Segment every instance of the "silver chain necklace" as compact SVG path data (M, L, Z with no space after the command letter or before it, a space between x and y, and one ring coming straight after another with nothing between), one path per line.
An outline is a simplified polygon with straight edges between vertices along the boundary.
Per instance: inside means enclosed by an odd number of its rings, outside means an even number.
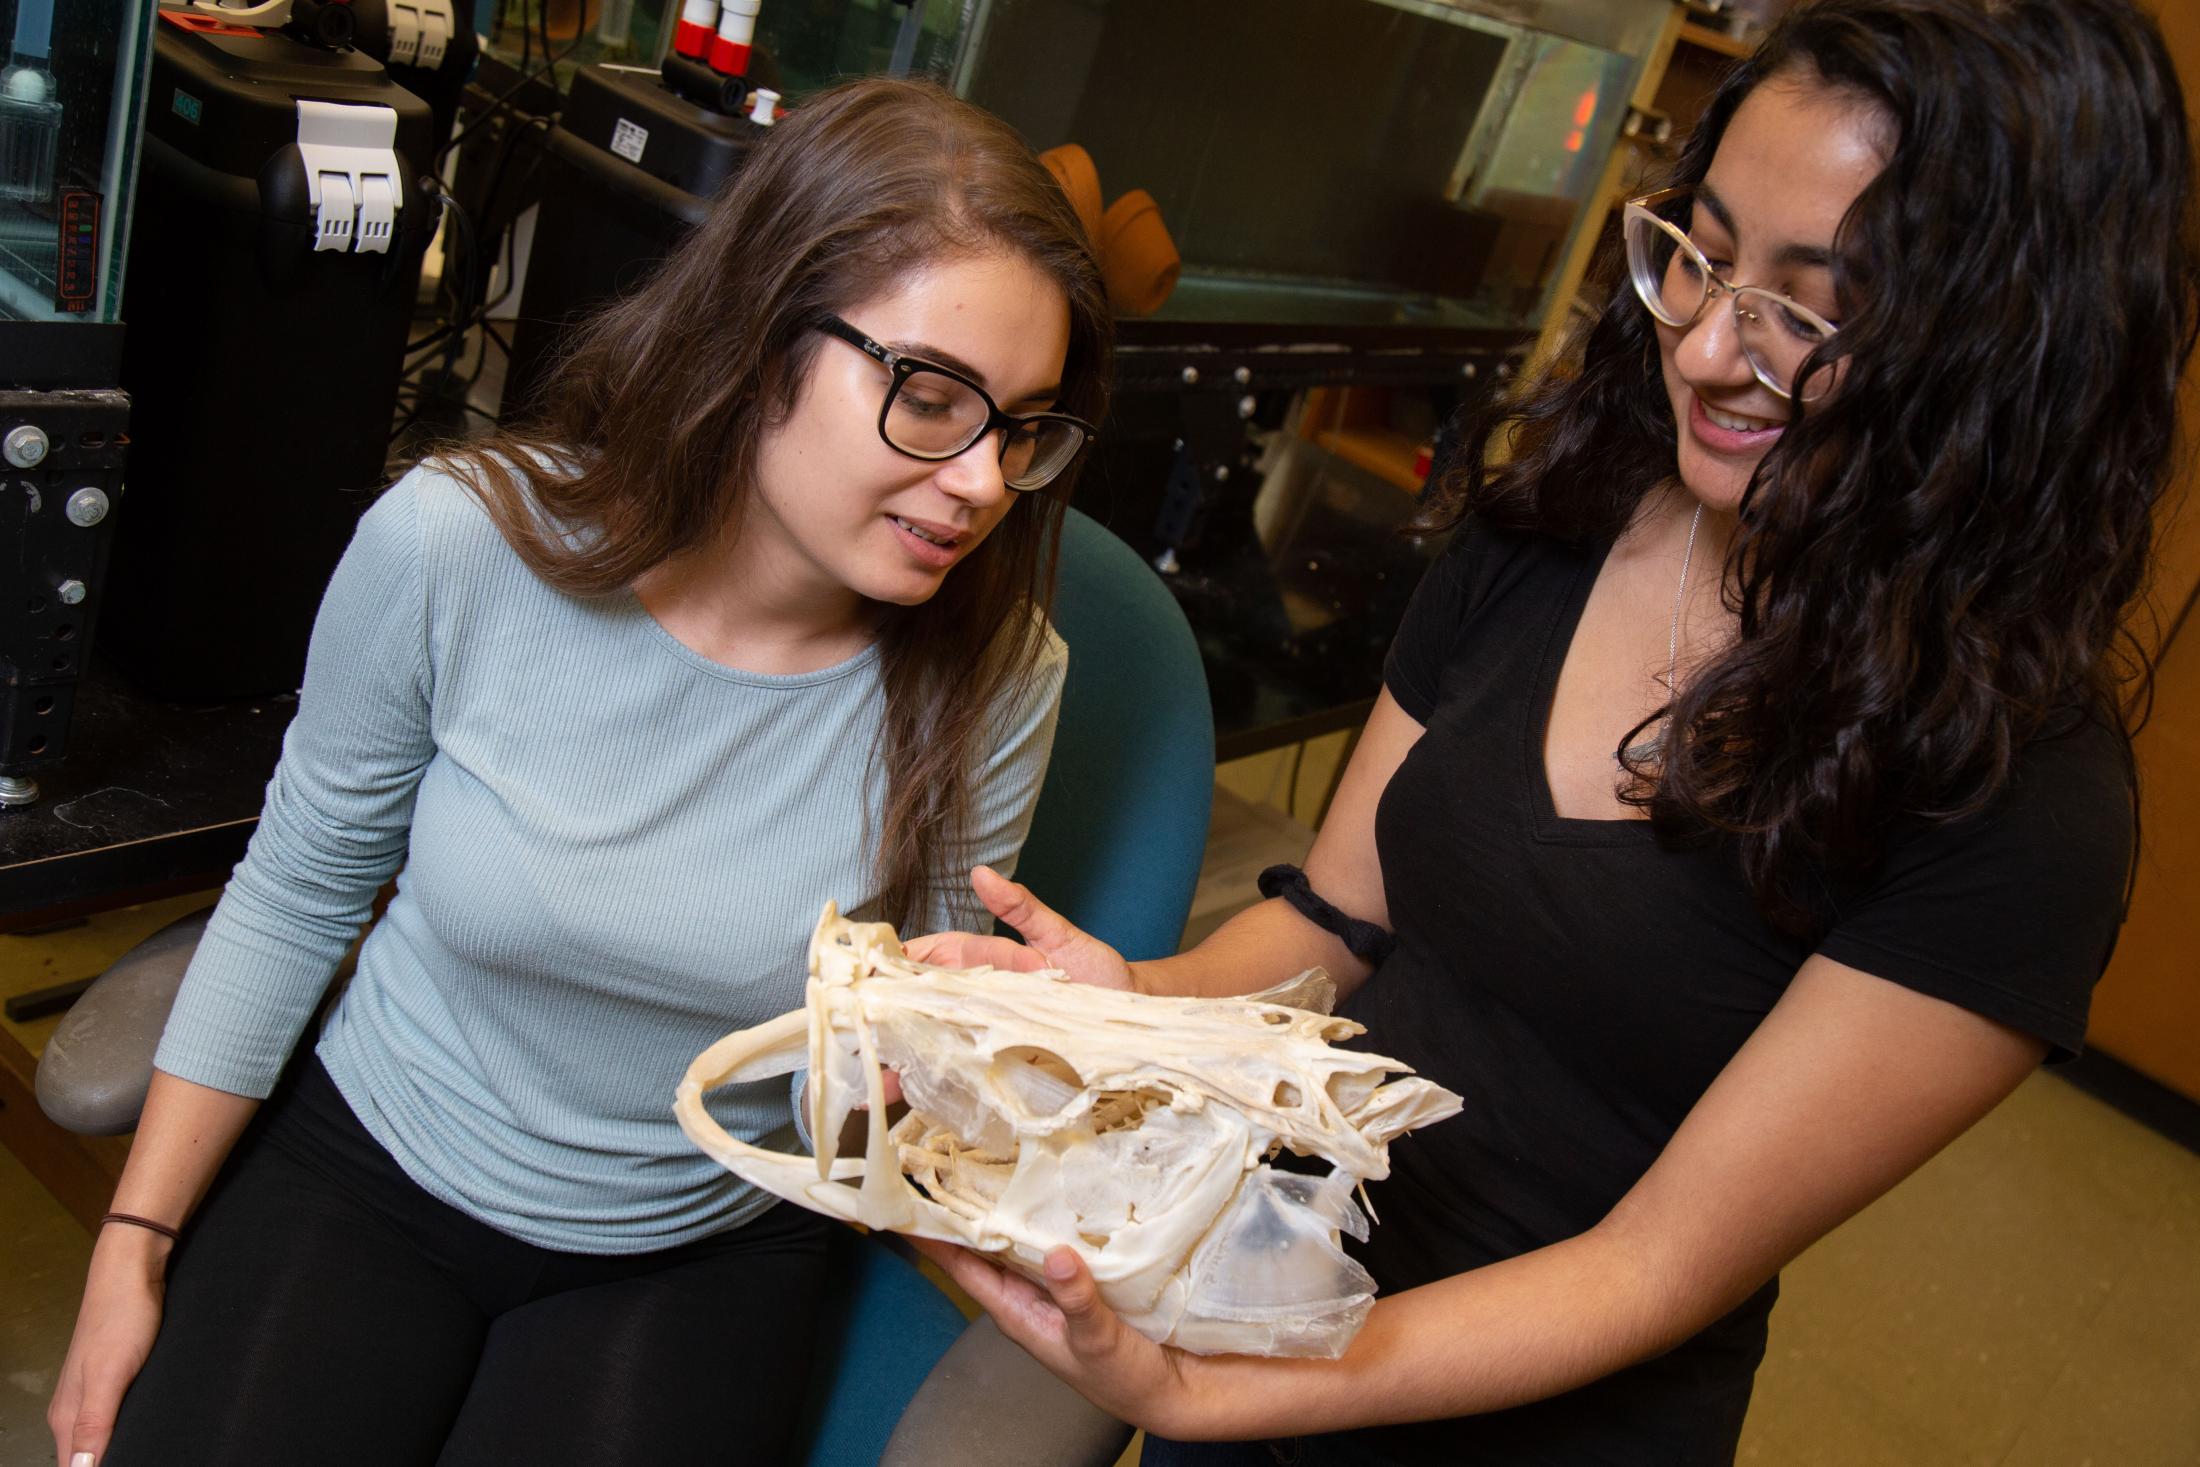
M1669 666L1665 685L1669 700L1675 691L1677 682L1678 632L1703 505L1699 501L1692 516L1669 626ZM1657 758L1664 746L1665 730L1663 726L1639 742L1623 749L1621 763L1643 763Z

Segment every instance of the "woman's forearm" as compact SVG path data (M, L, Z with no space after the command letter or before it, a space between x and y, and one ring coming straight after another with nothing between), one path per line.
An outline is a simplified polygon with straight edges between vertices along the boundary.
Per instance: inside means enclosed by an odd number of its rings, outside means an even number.
M1133 982L1140 991L1155 994L1222 996L1251 992L1289 979L1309 968L1321 966L1337 981L1341 994L1357 986L1371 970L1335 936L1307 920L1280 899L1268 899L1237 914L1192 949L1172 957L1130 964Z
M178 1078L156 1068L135 1137L111 1209L179 1228L193 1214L226 1157L261 1102ZM168 1240L151 1230L129 1228L163 1252Z

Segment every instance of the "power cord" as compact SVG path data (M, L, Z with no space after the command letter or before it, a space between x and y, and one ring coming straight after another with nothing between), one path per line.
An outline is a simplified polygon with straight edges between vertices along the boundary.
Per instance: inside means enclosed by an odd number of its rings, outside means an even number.
M458 220L466 265L465 288L447 325L407 344L408 371L413 364L410 359L462 336L486 319L487 312L504 301L512 288L512 273L507 264L497 296L477 306L473 303L485 278L473 229L462 207L448 193L438 189L438 196ZM491 212L520 141L537 126L548 128L551 119L539 115L525 120L505 139L485 187L482 205L485 213ZM511 247L511 230L502 233L502 259L509 263Z
M546 60L539 69L523 71L520 79L494 98L478 115L466 120L467 125L442 144L432 156L430 171L439 175L450 152L463 144L471 132L482 127L492 118L507 109L523 90L546 77L550 78L552 88L556 91L555 68L573 55L586 37L582 31L561 52L549 57L545 41ZM529 123L539 120L547 122L548 118L528 118Z

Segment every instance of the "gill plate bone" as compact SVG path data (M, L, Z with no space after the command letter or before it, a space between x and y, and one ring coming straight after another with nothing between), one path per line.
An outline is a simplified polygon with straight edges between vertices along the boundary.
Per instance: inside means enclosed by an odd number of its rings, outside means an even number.
M1067 1244L1082 1256L1110 1305L1148 1337L1205 1352L1340 1355L1373 1301L1373 1280L1339 1248L1339 1230L1367 1237L1352 1189L1388 1174L1387 1142L1459 1110L1459 1097L1424 1079L1384 1080L1401 1062L1332 1044L1364 1031L1355 1022L1291 1005L1326 1001L1334 990L1319 969L1262 994L1220 999L1156 997L1075 984L1058 973L946 968L910 959L888 925L846 921L829 902L811 940L805 1007L722 1039L694 1060L676 1093L680 1126L701 1149L751 1184L833 1218L972 1247L1034 1279L1049 1248ZM814 1158L765 1150L728 1136L703 1103L709 1089L783 1075L807 1063ZM862 1158L836 1155L843 1125L860 1100L868 1106ZM1326 1178L1276 1171L1265 1163L1281 1149L1331 1163ZM896 1069L910 1111L889 1125L880 1066Z

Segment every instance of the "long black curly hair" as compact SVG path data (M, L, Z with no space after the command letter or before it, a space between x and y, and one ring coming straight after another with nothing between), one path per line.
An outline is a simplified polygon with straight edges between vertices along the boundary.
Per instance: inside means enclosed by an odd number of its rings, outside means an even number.
M1879 109L1893 143L1884 169L1849 209L1835 240L1840 329L1804 370L1844 362L1838 391L1792 418L1746 488L1722 586L1740 637L1674 692L1662 764L1629 763L1624 798L1647 811L1664 839L1729 839L1761 911L1781 929L1808 934L1824 917L1813 894L1826 874L1868 867L1899 820L1945 821L1982 811L2005 787L2023 744L2066 719L2097 717L2128 733L2148 675L2146 647L2127 630L2147 586L2153 516L2172 472L2177 383L2194 341L2196 288L2191 159L2181 92L2158 30L2126 0L1817 0L1791 12L1721 86L1676 162L1670 184L1700 183L1742 99L1773 76L1826 85ZM1434 523L1466 518L1583 541L1616 535L1675 471L1677 435L1654 331L1615 254L1600 262L1605 307L1557 370L1476 424L1434 503Z

